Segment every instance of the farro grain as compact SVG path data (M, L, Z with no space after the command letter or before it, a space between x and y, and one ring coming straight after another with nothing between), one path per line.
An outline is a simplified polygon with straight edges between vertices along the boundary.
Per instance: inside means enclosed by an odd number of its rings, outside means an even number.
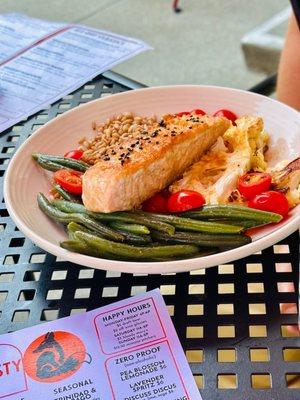
M122 142L127 140L129 138L135 138L139 136L142 131L147 131L151 124L157 121L155 116L147 117L139 116L135 116L130 112L126 112L115 117L107 119L105 123L98 123L95 121L92 122L92 127L96 134L92 140L87 140L85 137L80 139L79 143L80 145L80 149L84 151L82 159L86 162L93 164L101 160L103 156L110 157L110 147L115 146L122 148ZM115 150L112 150L114 155L117 154Z

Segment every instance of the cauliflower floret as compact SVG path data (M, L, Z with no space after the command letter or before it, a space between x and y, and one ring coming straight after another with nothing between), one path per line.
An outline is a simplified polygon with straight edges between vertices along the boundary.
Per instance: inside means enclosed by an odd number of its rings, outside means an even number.
M272 168L268 170L272 177L272 181L274 189L283 191L288 200L290 207L294 207L300 203L300 158L298 158L289 163L287 160L282 161L276 165Z
M239 128L243 130L247 130L248 134L248 139L251 150L250 169L257 171L265 171L267 167L267 164L264 158L264 154L268 144L269 136L264 129L264 124L262 118L253 117L249 116L245 116L236 120L236 123ZM252 123L255 119L256 123Z

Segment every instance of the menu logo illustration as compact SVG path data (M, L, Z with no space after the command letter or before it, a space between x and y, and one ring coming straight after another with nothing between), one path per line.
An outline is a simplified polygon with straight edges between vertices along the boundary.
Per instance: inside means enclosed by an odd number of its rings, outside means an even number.
M0 399L5 398L14 394L22 393L27 390L27 383L22 361L22 355L21 350L12 344L8 344L0 343Z
M27 374L34 380L47 383L56 382L68 378L79 370L83 363L91 363L91 356L87 353L83 341L77 336L69 332L57 331L49 332L39 337L32 342L26 350L23 359L24 367Z

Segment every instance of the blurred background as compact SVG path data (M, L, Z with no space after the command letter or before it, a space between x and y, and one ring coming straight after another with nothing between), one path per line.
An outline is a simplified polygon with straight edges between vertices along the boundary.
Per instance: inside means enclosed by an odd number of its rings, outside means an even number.
M35 17L51 20L71 22L113 31L117 33L135 37L143 40L153 47L153 49L117 66L115 71L147 85L180 84L186 83L197 84L212 84L246 89L276 71L278 61L288 17L289 0L179 0L180 13L175 13L172 8L172 0L47 0L0 0L0 13L11 12L20 12Z

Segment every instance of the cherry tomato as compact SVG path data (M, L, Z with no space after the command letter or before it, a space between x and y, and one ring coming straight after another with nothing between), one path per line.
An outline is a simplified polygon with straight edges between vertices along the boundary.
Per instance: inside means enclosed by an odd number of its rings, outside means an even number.
M69 192L73 194L82 194L82 181L81 176L83 175L81 172L67 169L63 169L56 171L54 174L54 181L59 184L62 188Z
M238 189L242 196L248 200L252 198L261 193L269 190L271 186L271 175L266 173L255 172L251 172L245 174L239 178L238 185Z
M276 191L268 191L257 195L247 203L249 207L261 210L266 211L277 213L283 216L287 214L289 210L289 206L288 201L284 194Z
M160 193L156 193L155 195L148 199L142 204L142 208L144 211L158 213L166 213L168 210L167 206L168 198L166 194L167 193L161 192Z
M68 152L64 155L64 157L76 159L80 159L82 157L83 153L83 151L82 150L74 149L76 150L72 150Z
M229 110L225 109L221 109L217 111L213 114L213 116L220 117L224 117L230 120L234 123L237 118L238 118L236 114Z
M200 115L206 115L206 112L202 111L204 110L198 109L194 109L191 113L198 115L202 116Z
M170 212L182 212L203 206L205 204L205 200L203 196L199 193L195 191L189 190L182 190L172 194L169 198L167 204L169 213Z
M190 115L190 112L186 111L182 111L184 112L177 113L176 116L181 117L184 115Z

